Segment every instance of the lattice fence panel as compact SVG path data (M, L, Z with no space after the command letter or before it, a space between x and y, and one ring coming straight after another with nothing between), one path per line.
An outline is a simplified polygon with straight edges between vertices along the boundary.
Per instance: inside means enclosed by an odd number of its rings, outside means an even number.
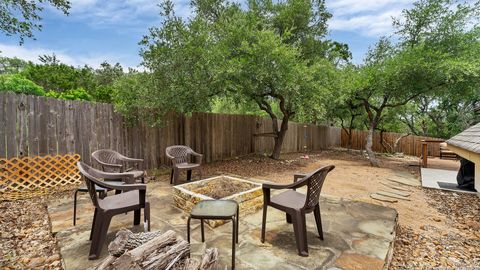
M74 185L79 185L82 181L81 176L76 164L80 159L80 155L77 154L73 155L40 156L12 158L8 159L4 158L0 158L0 200L14 200L28 198L39 195L68 188Z

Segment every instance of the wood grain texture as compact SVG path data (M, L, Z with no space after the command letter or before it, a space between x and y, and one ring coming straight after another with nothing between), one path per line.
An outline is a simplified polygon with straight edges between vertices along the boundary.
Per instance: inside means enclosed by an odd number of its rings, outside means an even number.
M433 140L437 141L442 139L432 137L416 136L411 135L401 139L398 145L397 152L403 153L407 155L418 156L418 157L422 155L422 140ZM351 148L357 150L365 150L366 138L369 131L358 130L352 130L352 144ZM387 152L381 144L380 136L380 132L375 132L373 138L373 145L372 150L375 152ZM384 132L383 137L384 141L389 145L393 145L396 139L401 137L404 134L389 132ZM437 143L428 143L428 156L440 157L440 145ZM347 148L348 144L348 135L343 129L341 132L341 140L340 144L342 148Z
M177 114L168 115L164 120L162 126L153 127L143 122L132 124L125 121L123 116L115 112L113 105L109 104L80 101L69 101L43 97L20 95L3 91L0 95L0 123L4 128L0 129L0 158L9 157L79 154L84 162L96 166L91 158L91 152L100 149L113 149L133 158L143 158L145 169L154 169L168 164L165 154L165 147L172 145L188 145L198 152L203 154L205 163L256 153L269 153L273 150L274 138L270 137L254 136L255 134L272 132L271 119L248 115L197 113L188 116ZM307 125L291 122L282 149L283 153L290 152L320 150L340 145L340 129L324 126Z

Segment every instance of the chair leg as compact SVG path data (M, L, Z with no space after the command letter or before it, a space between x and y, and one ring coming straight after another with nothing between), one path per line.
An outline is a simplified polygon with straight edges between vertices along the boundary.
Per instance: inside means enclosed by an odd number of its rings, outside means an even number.
M264 203L263 210L262 225L261 238L261 242L264 243L265 239L266 222L267 212L267 207L269 206Z
M287 223L292 224L292 218L290 214L286 213L286 221Z
M106 196L106 191L99 191L99 197L100 199L104 199Z
M106 238L106 233L107 233L111 218L110 216L105 214L105 213L98 211L94 226L92 240L90 248L89 259L90 260L97 259L100 255L102 248Z
M139 225L140 223L141 215L141 211L139 208L138 210L134 210L134 220L133 225Z
M236 227L236 242L238 245L239 237L239 222L240 224L239 215L239 207L237 207L236 220L237 220Z
M76 223L76 216L77 200L77 196L78 190L76 190L74 194L74 207L73 220L73 224L75 227Z
M97 222L97 212L98 212L97 208L95 208L94 215L92 222L91 232L90 235L89 240L92 240L93 235L95 227L95 223Z
M179 171L178 169L174 169L173 175L173 179L172 184L175 185L176 185L179 177Z
M150 214L150 205L149 203L145 203L144 214L144 222L147 222L147 230L150 231L150 219L151 221Z
M306 231L305 214L299 211L292 215L292 219L297 248L298 250L298 254L303 257L307 257L308 255L308 246L306 236Z
M205 220L201 219L201 236L202 242L205 242L204 229L204 221Z
M191 181L192 171L193 170L187 170L187 181Z
M174 171L173 167L171 171L170 184L173 184Z
M188 217L187 220L187 240L190 244L190 227L191 217Z
M320 240L324 240L322 225L321 216L320 208L318 204L317 205L314 209L314 214L316 222L318 232Z
M235 216L233 216L232 219L232 269L235 269L235 250L237 241L236 238L237 222Z
M105 214L100 216L103 220L102 219L101 225L98 231L100 231L99 232L96 238L94 234L94 237L91 245L91 249L89 259L95 259L99 257L102 249L105 242L108 230L112 216ZM92 254L92 250L93 248L93 252Z

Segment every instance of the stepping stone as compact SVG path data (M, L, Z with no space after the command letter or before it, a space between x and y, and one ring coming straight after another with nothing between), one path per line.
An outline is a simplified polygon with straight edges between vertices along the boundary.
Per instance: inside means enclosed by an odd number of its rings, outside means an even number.
M411 191L407 188L404 188L396 184L393 183L395 182L379 182L383 185L389 188L398 190L403 191L408 191L406 192Z
M385 202L394 203L398 202L398 200L394 199L395 198L385 196L375 193L371 194L370 193L370 197L373 199Z
M411 195L409 192L403 192L398 190L390 189L384 189L380 191L392 193L400 196L407 197Z
M395 177L391 177L387 179L387 180L402 184L412 186L420 186L420 182L416 180L415 181L404 178Z
M410 199L406 198L406 197L394 194L394 193L382 191L378 191L377 194L388 197L390 197L398 199L407 200L405 201L410 201Z

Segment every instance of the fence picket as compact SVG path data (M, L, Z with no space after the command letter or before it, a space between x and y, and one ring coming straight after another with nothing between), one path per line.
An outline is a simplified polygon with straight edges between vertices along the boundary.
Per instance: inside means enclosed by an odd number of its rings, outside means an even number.
M122 116L114 111L113 105L80 101L67 101L41 97L27 96L4 92L0 96L0 137L0 157L18 157L22 154L31 156L53 154L51 155L79 154L84 161L91 164L90 152L102 148L112 148L129 156L145 159L145 165L149 168L154 168L167 163L165 156L165 146L177 144L186 144L204 155L205 161L209 162L254 153L271 153L275 140L270 136L253 136L256 134L273 133L271 119L248 115L235 115L204 113L194 113L190 116L172 114L167 117L163 127L151 127L144 123L133 125L127 124ZM323 150L330 147L347 146L347 137L345 132L338 128L326 126L307 125L291 122L282 148L282 152L309 151ZM410 155L421 155L421 140L434 138L415 136L409 136L402 139L399 145L400 151ZM352 149L364 149L366 135L366 131L352 130ZM391 145L400 134L386 132L383 137ZM429 149L430 155L439 156L438 144L430 144ZM377 151L384 151L376 133L373 149ZM20 104L24 104L23 110Z

